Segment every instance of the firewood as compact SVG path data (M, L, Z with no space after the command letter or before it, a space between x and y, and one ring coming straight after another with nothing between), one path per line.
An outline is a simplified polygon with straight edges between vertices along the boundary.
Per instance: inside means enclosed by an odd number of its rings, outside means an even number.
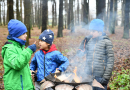
M92 84L93 85L91 86L98 87L105 89L96 79L94 79Z
M61 85L57 85L55 88L55 90L71 90L75 87L67 84L59 84Z
M85 84L81 84L83 85L79 85L75 88L78 90L92 90L92 86Z
M53 87L54 85L55 84L50 81L46 81L41 85L40 90L43 90L49 87Z

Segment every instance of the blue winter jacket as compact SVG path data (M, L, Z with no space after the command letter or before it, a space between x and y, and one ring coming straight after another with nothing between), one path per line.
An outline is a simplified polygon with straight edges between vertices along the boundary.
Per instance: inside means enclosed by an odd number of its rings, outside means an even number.
M68 57L63 56L59 51L58 52L54 44L53 43L49 51L47 52L46 52L43 50L41 50L37 51L31 61L30 68L31 70L35 71L37 68L37 75L36 73L37 79L38 83L39 82L43 80L44 78L44 60L45 62L45 77L49 75L50 73L54 73L57 67L61 72L62 72L66 70L69 64L69 62L67 58Z

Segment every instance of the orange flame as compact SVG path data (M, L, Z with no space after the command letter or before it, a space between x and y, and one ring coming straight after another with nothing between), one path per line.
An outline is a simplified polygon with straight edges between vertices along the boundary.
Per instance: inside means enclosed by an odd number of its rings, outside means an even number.
M75 75L74 79L76 83L80 83L81 82L79 76L78 78L76 71L77 73L77 68L76 66L73 72Z
M56 73L55 73L54 77L57 78L57 77ZM58 69L58 68L56 68L56 72L59 70Z

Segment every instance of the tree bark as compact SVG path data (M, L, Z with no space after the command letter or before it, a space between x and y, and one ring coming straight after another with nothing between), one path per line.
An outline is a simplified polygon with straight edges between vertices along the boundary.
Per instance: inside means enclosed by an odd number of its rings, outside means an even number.
M117 0L114 0L114 9L113 22L113 30L111 31L114 31L115 34L115 29L117 18L116 19L117 15Z
M56 5L56 1L54 0L55 10L54 9L55 19L54 21L56 23L54 24L56 27L57 23L57 14Z
M30 15L31 11L30 6L30 0L24 0L24 24L26 25L28 32L27 33L27 37L26 42L27 40L26 45L29 45L29 41L30 27Z
M42 28L41 32L42 32L47 29L47 25L48 15L48 9L47 4L48 6L48 0L43 0L42 3L43 1L42 12Z
M8 7L9 13L9 20L14 19L14 15L13 6L13 0L7 0L8 4L9 3Z
M88 24L88 22L89 16L88 18L89 14L88 12L89 12L88 6L88 2L85 0L84 0L83 9L83 22L86 24Z
M16 10L17 16L17 20L20 20L20 16L19 7L19 0L16 0Z
M22 18L23 20L22 15L22 0L20 0L20 21L23 22L23 21Z
M121 19L122 17L121 21L121 25L123 28L124 24L124 14L125 8L124 10L125 6L125 0L122 0L122 11L121 9L122 13L122 15Z
M110 0L110 14L109 18L112 18L110 19L109 20L109 32L112 34L116 33L113 31L113 0Z
M59 18L58 31L57 37L63 37L63 32L62 34L63 26L63 0L59 0L59 4L60 2L59 7Z
M70 29L70 21L71 23L70 18L70 14L71 2L70 4L71 0L69 0L69 4L68 15L68 29Z
M0 4L0 27L2 25L1 18L1 1Z
M54 3L53 1L52 8L52 29L54 26Z
M96 0L96 18L101 19L103 20L105 9L105 0Z
M79 26L79 0L77 0L77 5L78 3L77 8L77 20Z
M71 33L75 32L74 29L74 16L73 12L74 14L73 9L73 0L70 0L69 4L70 2L70 24L69 24L71 28Z
M124 15L125 13L124 22L124 31L123 38L128 39L129 37L129 7L130 1L129 0L125 0L125 11Z

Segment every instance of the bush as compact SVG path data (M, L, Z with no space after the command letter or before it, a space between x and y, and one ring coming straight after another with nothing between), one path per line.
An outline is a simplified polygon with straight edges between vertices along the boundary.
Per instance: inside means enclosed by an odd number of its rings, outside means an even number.
M113 79L114 80L111 80L109 85L112 90L129 90L130 88L130 72L127 68L126 70L122 69L123 70L119 73L115 72L112 73L115 74L116 74Z

